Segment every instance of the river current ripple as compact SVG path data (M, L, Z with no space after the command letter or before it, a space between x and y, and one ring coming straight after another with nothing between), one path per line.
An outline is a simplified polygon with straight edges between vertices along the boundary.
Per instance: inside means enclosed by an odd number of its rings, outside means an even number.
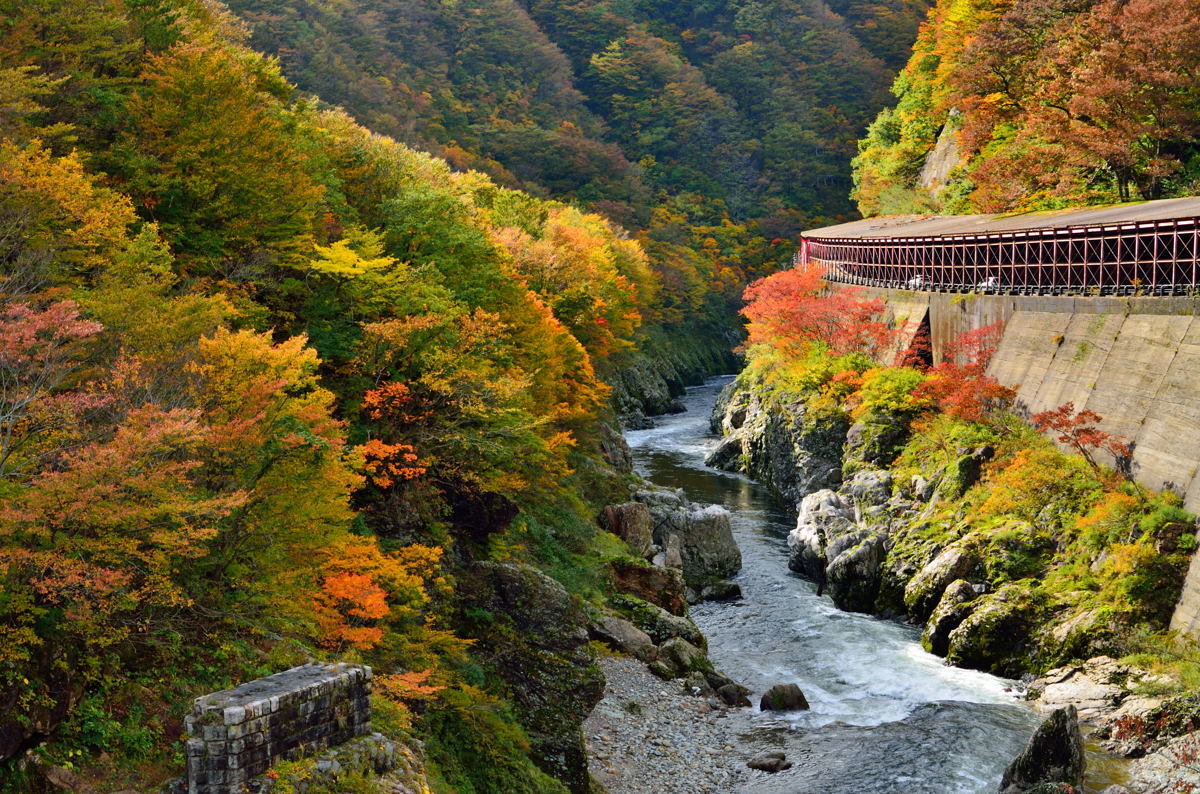
M746 478L706 468L702 458L716 440L709 432L708 417L725 376L689 390L684 400L688 412L658 419L655 429L626 432L638 473L659 485L682 489L693 502L721 504L731 512L735 537L743 553L743 569L736 579L743 591L743 601L694 606L693 617L708 637L710 656L717 668L759 693L778 683L799 683L812 709L785 716L756 714L740 739L740 751L783 750L795 767L742 789L757 794L971 794L995 791L1006 764L1023 748L1039 717L1020 701L1014 682L948 666L919 647L919 632L911 626L838 610L827 597L816 596L814 584L788 571L786 538L795 516L760 485Z

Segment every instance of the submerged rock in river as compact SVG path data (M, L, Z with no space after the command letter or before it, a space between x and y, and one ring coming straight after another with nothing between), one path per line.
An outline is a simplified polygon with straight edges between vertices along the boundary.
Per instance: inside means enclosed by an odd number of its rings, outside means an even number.
M1000 794L1022 794L1036 790L1043 784L1063 783L1073 786L1079 786L1083 779L1086 763L1083 739L1074 705L1055 710L1037 729L1026 748L1006 769L999 790Z
M761 697L760 706L761 711L787 711L808 710L810 705L798 685L794 684L780 684L772 687Z

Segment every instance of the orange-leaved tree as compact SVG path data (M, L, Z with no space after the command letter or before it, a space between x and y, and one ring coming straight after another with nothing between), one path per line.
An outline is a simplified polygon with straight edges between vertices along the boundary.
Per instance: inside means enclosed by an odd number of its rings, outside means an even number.
M438 547L413 544L385 553L374 538L348 536L322 551L319 587L312 597L320 643L329 649L344 650L348 648L371 649L382 641L388 628L399 632L423 622L423 610L430 597L430 591L445 584L439 573L443 550Z
M989 412L1010 406L1016 393L986 373L987 366L995 352L1003 332L1003 323L998 322L962 334L945 346L943 360L926 371L926 379L917 389L917 396L934 401L943 413L969 421L981 421Z
M820 269L786 270L756 281L747 287L744 296L747 304L741 313L749 320L747 347L762 345L788 356L799 356L812 343L822 344L837 356L861 351L871 355L880 355L891 342L894 332L882 318L885 308L882 301L862 299L857 291L843 288L827 289Z

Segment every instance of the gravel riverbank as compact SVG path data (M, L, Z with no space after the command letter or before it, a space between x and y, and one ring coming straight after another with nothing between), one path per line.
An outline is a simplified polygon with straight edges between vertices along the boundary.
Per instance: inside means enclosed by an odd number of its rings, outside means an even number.
M607 680L604 697L584 724L592 775L612 794L659 794L670 791L703 793L730 792L761 774L748 769L737 748L737 734L750 728L751 709L711 708L704 699L683 693L681 681L662 681L651 674L642 663L627 657L605 657L599 661Z

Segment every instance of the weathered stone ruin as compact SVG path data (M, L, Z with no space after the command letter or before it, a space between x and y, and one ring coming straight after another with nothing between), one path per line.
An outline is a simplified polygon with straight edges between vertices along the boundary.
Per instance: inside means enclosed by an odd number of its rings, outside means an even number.
M196 699L192 714L186 718L187 794L227 794L238 791L277 760L288 760L310 755L371 732L369 695L372 675L371 667L339 663L304 665Z

